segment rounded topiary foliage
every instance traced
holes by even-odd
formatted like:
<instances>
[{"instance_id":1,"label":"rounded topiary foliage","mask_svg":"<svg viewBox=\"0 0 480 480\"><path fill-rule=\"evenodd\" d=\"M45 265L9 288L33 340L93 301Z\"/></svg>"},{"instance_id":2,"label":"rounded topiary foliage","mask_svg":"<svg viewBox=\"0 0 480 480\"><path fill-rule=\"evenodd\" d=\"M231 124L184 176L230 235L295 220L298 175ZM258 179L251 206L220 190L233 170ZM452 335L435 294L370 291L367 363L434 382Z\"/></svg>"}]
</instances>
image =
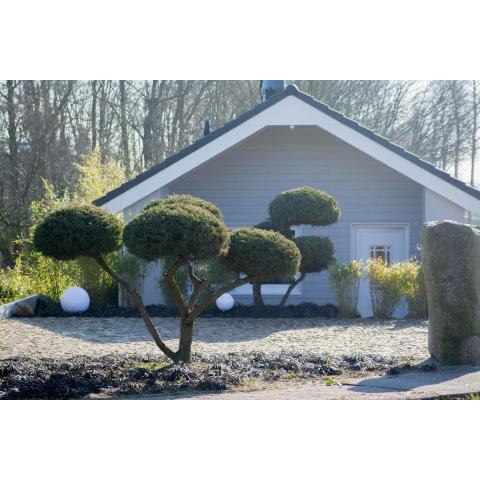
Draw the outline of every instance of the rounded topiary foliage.
<instances>
[{"instance_id":1,"label":"rounded topiary foliage","mask_svg":"<svg viewBox=\"0 0 480 480\"><path fill-rule=\"evenodd\" d=\"M309 236L304 236L293 239L301 254L301 262L299 270L303 273L310 273L319 272L327 269L334 258L334 248L332 243L327 237Z\"/></svg>"},{"instance_id":2,"label":"rounded topiary foliage","mask_svg":"<svg viewBox=\"0 0 480 480\"><path fill-rule=\"evenodd\" d=\"M325 226L336 222L340 216L340 210L337 202L332 196L325 192L309 187L302 187L285 191L274 198L269 205L269 211L272 222L276 225L281 225L283 230L283 228L302 224L320 226Z\"/></svg>"},{"instance_id":3,"label":"rounded topiary foliage","mask_svg":"<svg viewBox=\"0 0 480 480\"><path fill-rule=\"evenodd\" d=\"M117 250L121 247L123 223L117 216L97 207L91 206L78 206L61 209L52 213L37 226L34 233L34 247L45 255L60 260L69 260L82 256L93 257L109 253Z\"/></svg>"},{"instance_id":4,"label":"rounded topiary foliage","mask_svg":"<svg viewBox=\"0 0 480 480\"><path fill-rule=\"evenodd\" d=\"M294 238L294 231L287 227L282 229L282 227L277 225L273 223L271 219L266 219L268 220L263 221L253 227L263 230L272 231L280 231L280 233L290 240Z\"/></svg>"},{"instance_id":5,"label":"rounded topiary foliage","mask_svg":"<svg viewBox=\"0 0 480 480\"><path fill-rule=\"evenodd\" d=\"M130 253L143 259L149 261L167 257L172 258L186 258L203 259L226 252L229 242L229 237L223 221L205 209L197 206L183 204L175 205L167 205L162 202L143 211L125 227L123 236L124 242Z\"/></svg>"},{"instance_id":6,"label":"rounded topiary foliage","mask_svg":"<svg viewBox=\"0 0 480 480\"><path fill-rule=\"evenodd\" d=\"M230 248L225 260L229 268L236 272L256 277L257 280L271 280L281 277L291 276L295 275L299 268L301 257L300 253L296 245L281 234L277 232L262 230L254 228L248 228L235 231L230 234Z\"/></svg>"},{"instance_id":7,"label":"rounded topiary foliage","mask_svg":"<svg viewBox=\"0 0 480 480\"><path fill-rule=\"evenodd\" d=\"M155 200L151 202L144 207L144 210L147 210L152 207L161 205L168 206L176 206L174 207L183 206L188 207L193 206L205 209L206 210L219 219L223 221L223 215L219 208L212 203L203 199L191 196L192 195L172 195L165 198L166 199Z\"/></svg>"}]
</instances>

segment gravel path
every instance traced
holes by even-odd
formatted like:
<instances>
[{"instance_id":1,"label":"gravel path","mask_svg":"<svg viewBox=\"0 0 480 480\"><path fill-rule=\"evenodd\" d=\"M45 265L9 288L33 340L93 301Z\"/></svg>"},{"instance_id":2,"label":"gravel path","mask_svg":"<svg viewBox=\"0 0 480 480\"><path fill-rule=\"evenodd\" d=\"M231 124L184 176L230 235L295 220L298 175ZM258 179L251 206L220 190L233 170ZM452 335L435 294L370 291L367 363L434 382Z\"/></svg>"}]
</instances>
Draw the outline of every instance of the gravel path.
<instances>
[{"instance_id":1,"label":"gravel path","mask_svg":"<svg viewBox=\"0 0 480 480\"><path fill-rule=\"evenodd\" d=\"M223 353L243 351L276 352L287 349L305 352L328 353L336 355L360 353L398 357L427 358L427 322L422 320L396 320L392 321L317 319L223 319L198 319L195 329L194 351L205 353ZM140 319L136 318L13 318L0 321L0 358L8 358L19 355L48 358L81 355L102 355L114 353L135 354L154 354L158 351ZM167 344L175 348L178 341L178 320L171 318L154 318L155 322Z\"/></svg>"}]
</instances>

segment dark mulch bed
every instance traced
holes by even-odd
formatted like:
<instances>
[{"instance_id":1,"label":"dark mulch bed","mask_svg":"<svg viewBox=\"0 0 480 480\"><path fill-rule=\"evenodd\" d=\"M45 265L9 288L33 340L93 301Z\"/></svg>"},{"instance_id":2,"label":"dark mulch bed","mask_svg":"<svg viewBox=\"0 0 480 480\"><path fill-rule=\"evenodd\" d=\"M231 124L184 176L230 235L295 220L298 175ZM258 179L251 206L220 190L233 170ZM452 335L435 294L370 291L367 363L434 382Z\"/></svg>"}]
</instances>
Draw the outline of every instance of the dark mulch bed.
<instances>
[{"instance_id":1,"label":"dark mulch bed","mask_svg":"<svg viewBox=\"0 0 480 480\"><path fill-rule=\"evenodd\" d=\"M313 318L317 317L334 318L338 317L338 310L336 306L332 304L320 305L312 303L303 303L296 305L290 305L282 307L275 305L256 306L246 305L237 305L229 311L223 312L215 308L204 312L201 317L244 318ZM112 305L97 309L90 309L83 313L79 314L73 316L94 317L138 317L138 313L136 309L131 309ZM68 317L73 315L63 311L59 303L49 300L39 300L36 308L35 315L41 317ZM178 315L178 310L162 305L150 305L146 307L150 315L156 317L174 317Z\"/></svg>"},{"instance_id":2,"label":"dark mulch bed","mask_svg":"<svg viewBox=\"0 0 480 480\"><path fill-rule=\"evenodd\" d=\"M294 378L307 379L344 374L348 372L378 372L395 373L411 366L408 362L368 355L346 356L341 357L295 353L267 354L256 353L246 354L236 354L209 356L195 355L193 364L175 364L165 361L165 357L133 356L76 357L68 359L33 359L21 357L0 361L0 399L76 399L83 398L90 394L122 395L136 393L174 393L188 389L201 391L226 390L252 379L271 381Z\"/></svg>"}]
</instances>

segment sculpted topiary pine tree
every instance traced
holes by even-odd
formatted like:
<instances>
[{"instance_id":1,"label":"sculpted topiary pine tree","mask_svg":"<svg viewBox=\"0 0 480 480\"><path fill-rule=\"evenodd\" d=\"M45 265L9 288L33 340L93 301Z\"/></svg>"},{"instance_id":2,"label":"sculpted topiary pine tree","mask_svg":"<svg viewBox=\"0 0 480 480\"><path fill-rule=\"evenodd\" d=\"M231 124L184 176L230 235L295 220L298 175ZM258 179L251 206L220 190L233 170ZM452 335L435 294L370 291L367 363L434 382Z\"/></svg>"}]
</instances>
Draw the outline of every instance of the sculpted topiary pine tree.
<instances>
[{"instance_id":1,"label":"sculpted topiary pine tree","mask_svg":"<svg viewBox=\"0 0 480 480\"><path fill-rule=\"evenodd\" d=\"M34 239L35 246L44 254L59 259L72 259L82 255L91 257L124 288L137 308L155 342L162 352L174 361L190 362L195 319L221 295L239 286L253 281L257 278L270 278L294 274L298 269L301 257L295 244L278 233L255 229L243 229L231 233L226 230L221 213L212 203L186 195L174 195L163 200L152 202L123 229L123 241L130 253L147 261L167 258L171 265L165 274L165 279L180 313L180 338L178 351L174 351L165 344L151 320L139 294L127 281L111 269L104 258L105 254L119 249L122 243L122 222L115 216L95 207L73 207L55 212L45 219L36 229ZM230 269L239 274L239 278L219 288L203 300L199 300L205 280L195 273L194 262L213 257L220 257ZM186 268L194 290L188 299L183 295L175 279L176 272L182 267Z\"/></svg>"},{"instance_id":2,"label":"sculpted topiary pine tree","mask_svg":"<svg viewBox=\"0 0 480 480\"><path fill-rule=\"evenodd\" d=\"M325 192L309 187L301 187L285 191L276 196L269 205L270 218L256 226L267 230L279 231L290 238L293 233L290 227L297 225L326 226L337 222L340 216L340 209L336 200L330 195ZM327 237L311 236L305 236L292 239L300 250L302 259L299 271L300 275L294 280L290 284L279 305L285 305L293 289L302 281L308 273L315 273L325 270L333 260L334 248L331 242ZM254 301L256 305L263 305L263 299L261 293L261 286L262 280L258 280L253 283Z\"/></svg>"}]
</instances>

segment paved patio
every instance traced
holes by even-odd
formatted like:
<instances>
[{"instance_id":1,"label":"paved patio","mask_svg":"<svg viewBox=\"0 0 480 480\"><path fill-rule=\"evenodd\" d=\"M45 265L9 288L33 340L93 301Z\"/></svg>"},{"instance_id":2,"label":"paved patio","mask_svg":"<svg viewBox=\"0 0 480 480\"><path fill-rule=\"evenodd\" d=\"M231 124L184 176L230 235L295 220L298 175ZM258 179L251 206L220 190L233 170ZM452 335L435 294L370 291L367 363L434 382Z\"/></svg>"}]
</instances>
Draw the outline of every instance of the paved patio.
<instances>
[{"instance_id":1,"label":"paved patio","mask_svg":"<svg viewBox=\"0 0 480 480\"><path fill-rule=\"evenodd\" d=\"M423 320L398 320L386 321L326 319L242 319L204 319L196 321L194 351L205 353L247 352L251 351L274 352L291 349L303 352L329 353L335 355L362 353L393 357L406 357L421 360L428 358L427 341L427 322ZM89 318L71 317L67 318L13 318L0 321L0 359L21 355L49 358L79 355L101 355L115 353L135 354L159 353L140 318ZM155 318L154 322L169 346L176 347L178 340L179 320L172 318Z\"/></svg>"}]
</instances>

